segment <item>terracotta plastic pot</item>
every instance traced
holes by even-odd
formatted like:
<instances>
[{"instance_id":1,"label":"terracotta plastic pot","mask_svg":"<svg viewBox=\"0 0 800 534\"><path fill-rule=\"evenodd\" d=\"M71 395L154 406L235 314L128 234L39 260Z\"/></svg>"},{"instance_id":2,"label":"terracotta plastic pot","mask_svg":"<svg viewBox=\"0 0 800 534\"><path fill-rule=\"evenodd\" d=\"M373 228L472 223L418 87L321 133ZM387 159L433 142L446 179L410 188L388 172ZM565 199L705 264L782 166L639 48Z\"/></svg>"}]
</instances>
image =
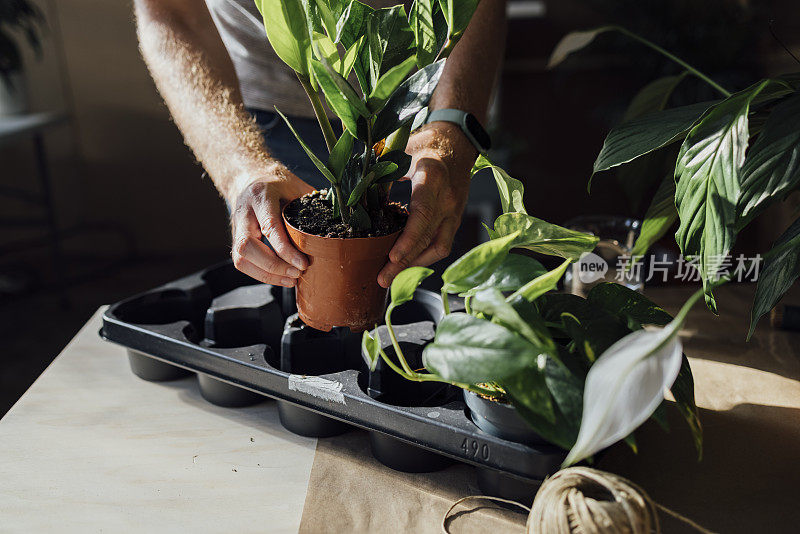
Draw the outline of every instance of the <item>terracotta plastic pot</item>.
<instances>
[{"instance_id":1,"label":"terracotta plastic pot","mask_svg":"<svg viewBox=\"0 0 800 534\"><path fill-rule=\"evenodd\" d=\"M366 238L329 238L305 233L292 226L286 219L284 207L283 216L289 238L296 248L308 256L309 266L299 279L296 288L296 298L299 317L304 323L318 330L327 331L336 326L345 326L356 332L371 328L380 323L385 307L387 290L378 285L376 277L387 261L389 252L397 239L400 231L385 236Z\"/></svg>"}]
</instances>

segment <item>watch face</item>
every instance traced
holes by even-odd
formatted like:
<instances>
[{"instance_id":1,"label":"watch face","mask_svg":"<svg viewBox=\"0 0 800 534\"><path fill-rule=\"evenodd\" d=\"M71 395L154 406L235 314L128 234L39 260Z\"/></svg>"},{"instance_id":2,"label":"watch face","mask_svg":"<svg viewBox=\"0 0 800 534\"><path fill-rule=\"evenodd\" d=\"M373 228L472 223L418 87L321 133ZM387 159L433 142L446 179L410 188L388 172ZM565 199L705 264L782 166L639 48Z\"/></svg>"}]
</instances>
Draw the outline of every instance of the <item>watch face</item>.
<instances>
[{"instance_id":1,"label":"watch face","mask_svg":"<svg viewBox=\"0 0 800 534\"><path fill-rule=\"evenodd\" d=\"M467 129L476 141L484 151L489 149L491 146L491 140L488 134L473 114L470 113L465 116L465 125Z\"/></svg>"}]
</instances>

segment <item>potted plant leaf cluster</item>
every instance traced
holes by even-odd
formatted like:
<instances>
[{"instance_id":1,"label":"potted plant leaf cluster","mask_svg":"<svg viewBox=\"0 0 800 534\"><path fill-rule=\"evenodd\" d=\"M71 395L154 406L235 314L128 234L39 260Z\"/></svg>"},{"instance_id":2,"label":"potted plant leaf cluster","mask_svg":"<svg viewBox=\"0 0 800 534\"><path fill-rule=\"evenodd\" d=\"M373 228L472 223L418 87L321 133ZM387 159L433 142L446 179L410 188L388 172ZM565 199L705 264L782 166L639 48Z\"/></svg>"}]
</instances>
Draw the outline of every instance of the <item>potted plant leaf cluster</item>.
<instances>
[{"instance_id":1,"label":"potted plant leaf cluster","mask_svg":"<svg viewBox=\"0 0 800 534\"><path fill-rule=\"evenodd\" d=\"M485 431L506 439L533 444L548 442L570 451L563 464L568 465L586 458L622 439L635 449L634 430L650 417L667 429L663 392L671 388L675 403L691 429L699 455L702 450L702 433L695 406L691 368L681 349L678 331L692 305L703 295L701 290L691 297L674 319L643 295L617 284L605 283L593 287L586 297L553 292L569 264L594 248L598 238L547 223L528 214L522 201L523 185L481 156L472 172L490 166L499 187L503 211L489 231L491 240L474 248L450 265L443 274L442 297L445 317L437 324L434 340L423 349L424 370L411 369L392 326L392 311L411 298L421 282L433 271L415 266L400 273L392 284L385 320L393 354L383 350L378 328L362 335L362 352L374 370L379 360L410 381L448 383L462 388L474 423ZM564 258L560 266L548 272L535 258L512 251L529 251ZM447 297L454 294L464 298L464 312L451 312Z\"/></svg>"},{"instance_id":2,"label":"potted plant leaf cluster","mask_svg":"<svg viewBox=\"0 0 800 534\"><path fill-rule=\"evenodd\" d=\"M386 291L377 284L377 276L408 217L403 207L389 201L390 185L408 172L411 158L404 152L415 117L422 117L444 67L444 61L466 27L478 2L468 1L415 0L407 14L403 5L376 10L356 0L255 0L263 17L267 38L278 56L295 72L312 105L328 148L328 155L315 155L282 114L304 151L331 186L290 202L282 211L290 239L298 249L309 257L309 266L295 286L299 316L307 325L326 331L335 326L347 326L357 332L373 325L384 310ZM342 132L335 132L322 102L341 120Z\"/></svg>"},{"instance_id":3,"label":"potted plant leaf cluster","mask_svg":"<svg viewBox=\"0 0 800 534\"><path fill-rule=\"evenodd\" d=\"M695 260L703 282L706 303L711 310L717 312L712 286L719 277L739 233L770 206L785 199L800 186L800 74L792 73L761 80L736 92L730 91L686 62L646 39L619 26L605 26L596 29L568 34L558 44L551 57L550 65L554 66L605 32L619 32L667 57L683 69L683 73L658 79L647 85L634 97L624 122L609 133L594 164L594 174L616 168L637 167L640 181L660 180L660 184L651 201L632 252L633 257L642 255L677 222L676 241L684 257ZM800 223L799 219L792 223L764 255L757 283L748 338L752 335L759 319L778 303L800 274ZM679 107L666 107L675 88L691 75L713 88L720 98Z\"/></svg>"},{"instance_id":4,"label":"potted plant leaf cluster","mask_svg":"<svg viewBox=\"0 0 800 534\"><path fill-rule=\"evenodd\" d=\"M40 30L44 23L44 17L38 7L27 0L0 0L0 116L21 113L27 110L27 104L23 71L23 63L21 51L18 44L19 38L24 38L37 54L41 54Z\"/></svg>"}]
</instances>

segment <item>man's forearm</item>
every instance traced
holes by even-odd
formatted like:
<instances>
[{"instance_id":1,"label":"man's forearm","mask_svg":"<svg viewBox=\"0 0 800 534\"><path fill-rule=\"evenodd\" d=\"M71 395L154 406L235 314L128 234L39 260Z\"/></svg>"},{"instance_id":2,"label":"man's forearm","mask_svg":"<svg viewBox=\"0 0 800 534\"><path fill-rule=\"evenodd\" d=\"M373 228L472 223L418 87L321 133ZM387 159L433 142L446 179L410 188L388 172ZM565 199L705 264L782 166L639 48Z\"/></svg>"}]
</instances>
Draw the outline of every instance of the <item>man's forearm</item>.
<instances>
[{"instance_id":1,"label":"man's forearm","mask_svg":"<svg viewBox=\"0 0 800 534\"><path fill-rule=\"evenodd\" d=\"M187 144L212 178L221 195L231 202L235 194L256 177L280 171L280 166L268 156L260 131L243 106L233 65L203 3L187 2L185 10L179 1L167 8L161 0L136 0L137 29L141 51L155 82Z\"/></svg>"},{"instance_id":2,"label":"man's forearm","mask_svg":"<svg viewBox=\"0 0 800 534\"><path fill-rule=\"evenodd\" d=\"M474 114L481 122L485 122L490 98L504 53L507 23L505 14L506 0L480 0L470 23L448 58L440 81L430 103L431 109L452 108L460 109Z\"/></svg>"},{"instance_id":3,"label":"man's forearm","mask_svg":"<svg viewBox=\"0 0 800 534\"><path fill-rule=\"evenodd\" d=\"M506 0L481 0L462 38L456 45L447 60L444 71L430 103L430 109L454 108L472 113L484 124L486 120L489 102L495 83L504 52L506 32ZM431 156L442 161L453 172L460 174L468 173L474 162L477 151L456 124L438 122L421 129L410 139L408 151L418 157Z\"/></svg>"}]
</instances>

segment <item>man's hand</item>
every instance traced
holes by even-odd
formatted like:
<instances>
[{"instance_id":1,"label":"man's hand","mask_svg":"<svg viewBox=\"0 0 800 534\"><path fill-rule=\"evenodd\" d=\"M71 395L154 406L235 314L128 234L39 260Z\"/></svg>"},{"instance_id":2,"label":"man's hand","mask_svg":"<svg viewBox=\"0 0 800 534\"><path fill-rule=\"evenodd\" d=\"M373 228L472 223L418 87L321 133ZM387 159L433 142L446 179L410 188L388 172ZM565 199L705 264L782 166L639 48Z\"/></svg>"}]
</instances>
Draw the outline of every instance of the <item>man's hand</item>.
<instances>
[{"instance_id":1,"label":"man's hand","mask_svg":"<svg viewBox=\"0 0 800 534\"><path fill-rule=\"evenodd\" d=\"M290 201L312 191L314 189L283 167L276 164L276 170L266 177L253 181L234 194L236 198L231 200L232 255L233 263L237 269L255 279L265 283L287 287L294 287L297 279L308 266L308 259L293 246L289 240L281 214L282 203ZM271 248L261 241L263 235L272 247Z\"/></svg>"},{"instance_id":2,"label":"man's hand","mask_svg":"<svg viewBox=\"0 0 800 534\"><path fill-rule=\"evenodd\" d=\"M469 191L470 174L477 152L458 127L450 123L438 122L428 125L409 139L407 151L413 158L409 175L412 183L412 192L409 207L409 217L405 228L390 252L389 261L379 274L378 283L383 287L388 287L396 275L407 267L420 265L425 266L447 257L450 253L454 236L459 227Z\"/></svg>"}]
</instances>

